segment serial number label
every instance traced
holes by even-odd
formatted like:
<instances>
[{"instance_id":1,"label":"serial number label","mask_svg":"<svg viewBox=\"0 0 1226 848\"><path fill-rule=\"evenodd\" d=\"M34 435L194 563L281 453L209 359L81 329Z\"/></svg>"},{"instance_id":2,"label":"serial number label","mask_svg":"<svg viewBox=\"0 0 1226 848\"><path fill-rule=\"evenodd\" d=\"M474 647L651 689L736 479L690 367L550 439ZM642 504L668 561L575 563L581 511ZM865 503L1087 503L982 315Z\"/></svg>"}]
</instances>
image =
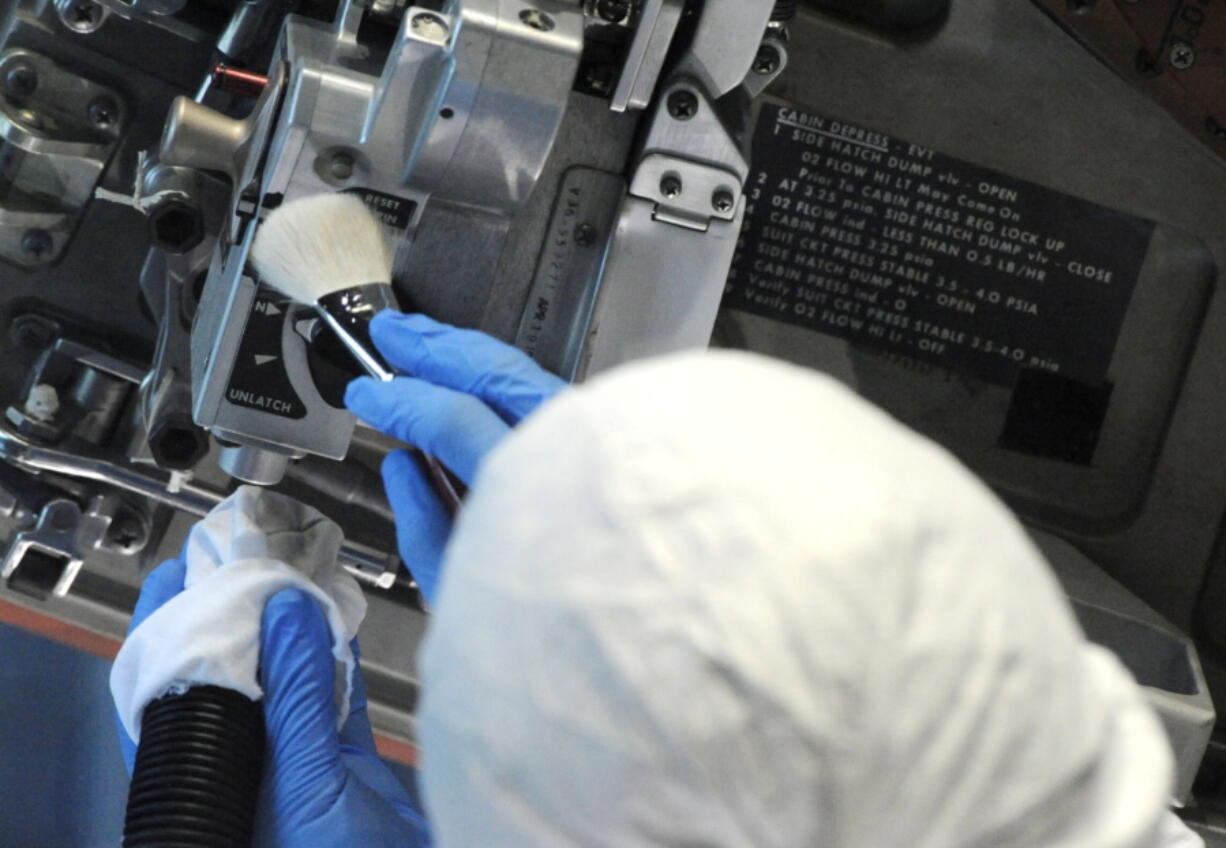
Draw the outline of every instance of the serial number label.
<instances>
[{"instance_id":1,"label":"serial number label","mask_svg":"<svg viewBox=\"0 0 1226 848\"><path fill-rule=\"evenodd\" d=\"M878 133L770 102L761 109L749 184L746 220L726 290L724 306L805 327L881 351L898 353L1010 387L1022 368L1045 370L1087 383L1103 382L1154 231L1153 223Z\"/></svg>"}]
</instances>

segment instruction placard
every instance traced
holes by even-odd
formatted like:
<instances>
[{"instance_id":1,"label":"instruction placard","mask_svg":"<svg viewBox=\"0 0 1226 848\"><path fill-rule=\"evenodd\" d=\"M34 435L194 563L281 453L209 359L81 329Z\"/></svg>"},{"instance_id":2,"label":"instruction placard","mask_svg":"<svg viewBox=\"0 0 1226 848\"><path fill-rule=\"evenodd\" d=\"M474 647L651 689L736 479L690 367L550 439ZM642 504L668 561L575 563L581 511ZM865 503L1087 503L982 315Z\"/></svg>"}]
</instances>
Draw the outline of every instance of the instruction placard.
<instances>
[{"instance_id":1,"label":"instruction placard","mask_svg":"<svg viewBox=\"0 0 1226 848\"><path fill-rule=\"evenodd\" d=\"M902 354L1009 387L1021 369L1038 369L1094 385L1105 380L1127 309L1154 234L1154 223L878 133L784 105L768 103L760 110L745 226L727 287L724 306L802 326L872 348Z\"/></svg>"}]
</instances>

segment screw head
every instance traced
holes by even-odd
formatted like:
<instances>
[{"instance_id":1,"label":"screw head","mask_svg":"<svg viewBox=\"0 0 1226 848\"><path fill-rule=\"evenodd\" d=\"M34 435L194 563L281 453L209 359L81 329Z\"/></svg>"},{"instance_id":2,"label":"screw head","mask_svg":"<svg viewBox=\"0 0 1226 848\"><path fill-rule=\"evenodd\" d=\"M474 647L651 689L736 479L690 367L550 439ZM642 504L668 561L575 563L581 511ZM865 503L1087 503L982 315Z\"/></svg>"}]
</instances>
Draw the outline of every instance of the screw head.
<instances>
[{"instance_id":1,"label":"screw head","mask_svg":"<svg viewBox=\"0 0 1226 848\"><path fill-rule=\"evenodd\" d=\"M1176 69L1183 70L1189 70L1195 63L1195 52L1191 45L1180 43L1176 43L1172 48L1170 54L1170 62Z\"/></svg>"},{"instance_id":2,"label":"screw head","mask_svg":"<svg viewBox=\"0 0 1226 848\"><path fill-rule=\"evenodd\" d=\"M50 233L45 230L37 228L31 228L24 233L21 244L21 249L24 255L35 260L41 260L52 252L54 243Z\"/></svg>"},{"instance_id":3,"label":"screw head","mask_svg":"<svg viewBox=\"0 0 1226 848\"><path fill-rule=\"evenodd\" d=\"M631 3L627 0L598 0L596 7L596 15L608 23L622 23L628 18L631 10Z\"/></svg>"},{"instance_id":4,"label":"screw head","mask_svg":"<svg viewBox=\"0 0 1226 848\"><path fill-rule=\"evenodd\" d=\"M773 74L779 70L782 60L779 50L774 44L762 44L759 49L752 66L753 72L762 76Z\"/></svg>"},{"instance_id":5,"label":"screw head","mask_svg":"<svg viewBox=\"0 0 1226 848\"><path fill-rule=\"evenodd\" d=\"M722 214L726 214L732 212L735 207L736 201L736 197L732 192L725 189L720 189L715 192L712 198L712 205L715 211Z\"/></svg>"},{"instance_id":6,"label":"screw head","mask_svg":"<svg viewBox=\"0 0 1226 848\"><path fill-rule=\"evenodd\" d=\"M109 128L115 124L118 118L118 106L108 97L99 97L90 103L88 110L88 116L91 122L96 126L103 129Z\"/></svg>"},{"instance_id":7,"label":"screw head","mask_svg":"<svg viewBox=\"0 0 1226 848\"><path fill-rule=\"evenodd\" d=\"M113 547L124 553L135 553L144 547L148 536L148 530L144 522L139 518L131 513L123 512L112 520L107 530L107 538Z\"/></svg>"},{"instance_id":8,"label":"screw head","mask_svg":"<svg viewBox=\"0 0 1226 848\"><path fill-rule=\"evenodd\" d=\"M680 196L683 191L683 184L680 178L672 173L663 177L660 184L660 192L665 198L674 199Z\"/></svg>"},{"instance_id":9,"label":"screw head","mask_svg":"<svg viewBox=\"0 0 1226 848\"><path fill-rule=\"evenodd\" d=\"M60 0L57 4L57 11L63 25L74 32L81 34L88 34L96 31L100 28L106 17L106 10L93 0Z\"/></svg>"},{"instance_id":10,"label":"screw head","mask_svg":"<svg viewBox=\"0 0 1226 848\"><path fill-rule=\"evenodd\" d=\"M555 28L556 24L552 17L540 10L535 8L530 8L522 10L519 15L521 22L533 29L544 32L552 31Z\"/></svg>"},{"instance_id":11,"label":"screw head","mask_svg":"<svg viewBox=\"0 0 1226 848\"><path fill-rule=\"evenodd\" d=\"M595 244L597 237L597 232L594 226L589 223L581 223L575 228L574 239L576 245L586 247Z\"/></svg>"},{"instance_id":12,"label":"screw head","mask_svg":"<svg viewBox=\"0 0 1226 848\"><path fill-rule=\"evenodd\" d=\"M34 92L38 84L38 74L34 67L26 62L17 62L10 66L4 77L5 87L14 94L27 95Z\"/></svg>"},{"instance_id":13,"label":"screw head","mask_svg":"<svg viewBox=\"0 0 1226 848\"><path fill-rule=\"evenodd\" d=\"M667 106L670 115L675 119L683 121L692 119L697 113L699 106L698 98L693 92L687 89L677 89L668 95Z\"/></svg>"}]
</instances>

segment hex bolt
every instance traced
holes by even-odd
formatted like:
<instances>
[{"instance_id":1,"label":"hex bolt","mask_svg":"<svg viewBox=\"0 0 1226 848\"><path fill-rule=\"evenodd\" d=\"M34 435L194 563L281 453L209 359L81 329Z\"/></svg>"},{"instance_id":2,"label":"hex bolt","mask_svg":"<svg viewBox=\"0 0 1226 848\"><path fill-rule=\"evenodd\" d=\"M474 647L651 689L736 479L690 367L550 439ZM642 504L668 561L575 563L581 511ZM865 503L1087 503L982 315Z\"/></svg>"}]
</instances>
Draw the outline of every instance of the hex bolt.
<instances>
[{"instance_id":1,"label":"hex bolt","mask_svg":"<svg viewBox=\"0 0 1226 848\"><path fill-rule=\"evenodd\" d=\"M24 255L35 260L40 260L50 254L54 246L52 236L45 230L37 228L31 228L24 233L21 243L21 249Z\"/></svg>"},{"instance_id":2,"label":"hex bolt","mask_svg":"<svg viewBox=\"0 0 1226 848\"><path fill-rule=\"evenodd\" d=\"M94 125L103 129L109 128L116 122L118 115L118 108L114 101L107 97L100 97L93 100L88 107L88 117Z\"/></svg>"},{"instance_id":3,"label":"hex bolt","mask_svg":"<svg viewBox=\"0 0 1226 848\"><path fill-rule=\"evenodd\" d=\"M697 96L691 91L687 89L677 89L668 96L667 106L669 113L674 119L682 121L691 120L697 113L699 105Z\"/></svg>"},{"instance_id":4,"label":"hex bolt","mask_svg":"<svg viewBox=\"0 0 1226 848\"><path fill-rule=\"evenodd\" d=\"M598 0L596 7L596 16L609 23L622 23L628 18L631 10L631 3L627 0Z\"/></svg>"},{"instance_id":5,"label":"hex bolt","mask_svg":"<svg viewBox=\"0 0 1226 848\"><path fill-rule=\"evenodd\" d=\"M1178 43L1172 46L1170 54L1170 62L1177 70L1188 70L1194 66L1196 58L1195 52L1191 45L1182 43Z\"/></svg>"},{"instance_id":6,"label":"hex bolt","mask_svg":"<svg viewBox=\"0 0 1226 848\"><path fill-rule=\"evenodd\" d=\"M753 73L764 76L776 73L779 69L782 61L780 53L777 47L771 44L762 44L759 49L752 65Z\"/></svg>"},{"instance_id":7,"label":"hex bolt","mask_svg":"<svg viewBox=\"0 0 1226 848\"><path fill-rule=\"evenodd\" d=\"M668 199L674 199L680 196L683 191L683 184L680 178L672 173L663 177L660 184L660 191L663 196Z\"/></svg>"},{"instance_id":8,"label":"hex bolt","mask_svg":"<svg viewBox=\"0 0 1226 848\"><path fill-rule=\"evenodd\" d=\"M576 245L584 247L590 246L596 243L597 237L597 232L595 227L589 223L581 223L575 228L574 239Z\"/></svg>"},{"instance_id":9,"label":"hex bolt","mask_svg":"<svg viewBox=\"0 0 1226 848\"><path fill-rule=\"evenodd\" d=\"M720 189L715 192L712 198L712 205L715 211L721 214L728 214L734 210L736 203L736 197L732 192L725 189Z\"/></svg>"},{"instance_id":10,"label":"hex bolt","mask_svg":"<svg viewBox=\"0 0 1226 848\"><path fill-rule=\"evenodd\" d=\"M4 78L5 87L14 94L27 95L34 92L38 84L38 75L35 67L27 62L22 61L12 64L6 72Z\"/></svg>"},{"instance_id":11,"label":"hex bolt","mask_svg":"<svg viewBox=\"0 0 1226 848\"><path fill-rule=\"evenodd\" d=\"M522 10L519 16L522 23L535 30L543 32L548 32L553 30L556 26L555 22L551 16L540 10L535 8L530 8Z\"/></svg>"}]
</instances>

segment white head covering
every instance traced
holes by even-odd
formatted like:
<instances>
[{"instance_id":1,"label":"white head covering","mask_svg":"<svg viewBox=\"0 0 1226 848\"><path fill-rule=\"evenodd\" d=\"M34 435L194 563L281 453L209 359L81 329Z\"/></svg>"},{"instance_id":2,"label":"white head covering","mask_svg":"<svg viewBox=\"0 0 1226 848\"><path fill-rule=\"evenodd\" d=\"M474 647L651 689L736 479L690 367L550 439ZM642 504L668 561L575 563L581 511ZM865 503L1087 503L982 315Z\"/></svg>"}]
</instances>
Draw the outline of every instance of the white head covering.
<instances>
[{"instance_id":1,"label":"white head covering","mask_svg":"<svg viewBox=\"0 0 1226 848\"><path fill-rule=\"evenodd\" d=\"M446 575L423 656L420 722L425 797L440 847L665 846L672 848L926 848L1012 848L1136 848L1160 845L1173 767L1165 737L1138 689L1113 656L1085 642L1054 579L1015 520L981 484L940 448L909 431L835 382L802 370L741 353L679 356L626 368L555 401L498 448L481 473L447 556Z\"/></svg>"}]
</instances>

